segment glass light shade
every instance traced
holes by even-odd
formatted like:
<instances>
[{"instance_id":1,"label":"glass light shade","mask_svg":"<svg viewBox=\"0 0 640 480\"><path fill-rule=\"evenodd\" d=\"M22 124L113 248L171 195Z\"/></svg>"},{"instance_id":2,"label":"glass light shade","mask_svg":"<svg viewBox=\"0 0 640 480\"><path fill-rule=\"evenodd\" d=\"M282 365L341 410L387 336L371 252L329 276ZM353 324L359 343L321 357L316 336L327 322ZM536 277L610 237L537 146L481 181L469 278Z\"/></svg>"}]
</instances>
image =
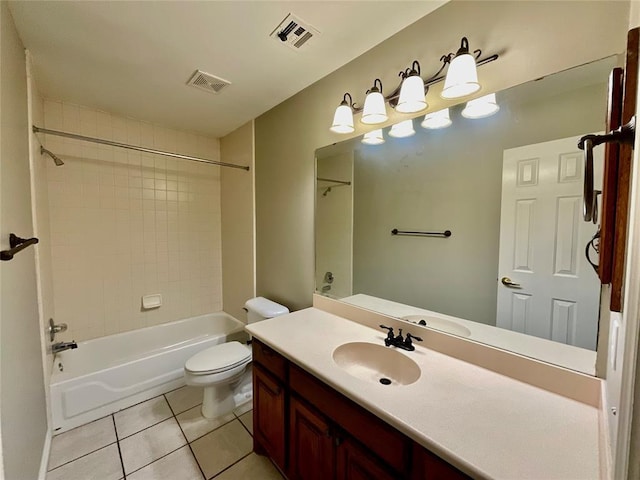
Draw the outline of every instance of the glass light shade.
<instances>
[{"instance_id":1,"label":"glass light shade","mask_svg":"<svg viewBox=\"0 0 640 480\"><path fill-rule=\"evenodd\" d=\"M440 97L450 99L463 97L477 92L480 88L478 81L476 65L474 57L467 53L454 57L450 64L446 75L444 87Z\"/></svg>"},{"instance_id":2,"label":"glass light shade","mask_svg":"<svg viewBox=\"0 0 640 480\"><path fill-rule=\"evenodd\" d=\"M383 95L379 92L371 92L366 95L362 116L360 121L365 124L378 124L387 121L388 117L386 111L385 101Z\"/></svg>"},{"instance_id":3,"label":"glass light shade","mask_svg":"<svg viewBox=\"0 0 640 480\"><path fill-rule=\"evenodd\" d=\"M495 93L494 93L469 101L461 113L463 117L471 119L477 119L490 116L498 112L500 108L497 103Z\"/></svg>"},{"instance_id":4,"label":"glass light shade","mask_svg":"<svg viewBox=\"0 0 640 480\"><path fill-rule=\"evenodd\" d=\"M354 128L353 113L351 107L348 105L342 105L342 104L336 108L332 125L329 129L333 132L343 134L350 133L354 132Z\"/></svg>"},{"instance_id":5,"label":"glass light shade","mask_svg":"<svg viewBox=\"0 0 640 480\"><path fill-rule=\"evenodd\" d=\"M398 103L394 110L403 113L412 113L420 111L428 107L425 97L424 88L424 83L420 76L416 75L412 75L404 79L401 86Z\"/></svg>"},{"instance_id":6,"label":"glass light shade","mask_svg":"<svg viewBox=\"0 0 640 480\"><path fill-rule=\"evenodd\" d=\"M413 121L410 119L403 121L393 125L390 130L389 135L396 138L401 138L408 137L415 134L415 131L413 127Z\"/></svg>"},{"instance_id":7,"label":"glass light shade","mask_svg":"<svg viewBox=\"0 0 640 480\"><path fill-rule=\"evenodd\" d=\"M381 144L385 142L383 135L382 129L377 129L372 131L365 134L362 139L361 143L369 145L377 145Z\"/></svg>"},{"instance_id":8,"label":"glass light shade","mask_svg":"<svg viewBox=\"0 0 640 480\"><path fill-rule=\"evenodd\" d=\"M449 109L445 107L445 109L430 113L427 114L421 124L422 127L426 129L438 129L445 128L451 125L452 121L450 120Z\"/></svg>"}]
</instances>

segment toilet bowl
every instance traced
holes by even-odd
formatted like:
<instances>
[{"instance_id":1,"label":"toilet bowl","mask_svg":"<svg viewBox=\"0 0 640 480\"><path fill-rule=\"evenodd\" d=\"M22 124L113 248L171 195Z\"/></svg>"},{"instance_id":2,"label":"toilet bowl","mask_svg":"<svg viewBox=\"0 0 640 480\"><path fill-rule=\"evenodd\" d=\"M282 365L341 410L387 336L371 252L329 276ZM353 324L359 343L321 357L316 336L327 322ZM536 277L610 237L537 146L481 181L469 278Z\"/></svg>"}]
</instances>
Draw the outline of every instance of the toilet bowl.
<instances>
[{"instance_id":1,"label":"toilet bowl","mask_svg":"<svg viewBox=\"0 0 640 480\"><path fill-rule=\"evenodd\" d=\"M200 387L204 388L202 408L202 416L210 419L225 415L238 406L252 398L251 380L249 367L252 357L251 348L236 341L233 341L211 347L196 354L187 360L184 367L185 381L187 385ZM247 314L248 324L289 313L287 308L262 297L258 297L248 300L245 304Z\"/></svg>"},{"instance_id":2,"label":"toilet bowl","mask_svg":"<svg viewBox=\"0 0 640 480\"><path fill-rule=\"evenodd\" d=\"M236 405L233 389L242 379L252 358L252 354L250 348L236 341L233 341L211 347L198 353L187 360L184 369L186 385L204 387L203 393L202 414L205 418L214 418L224 415L234 409Z\"/></svg>"}]
</instances>

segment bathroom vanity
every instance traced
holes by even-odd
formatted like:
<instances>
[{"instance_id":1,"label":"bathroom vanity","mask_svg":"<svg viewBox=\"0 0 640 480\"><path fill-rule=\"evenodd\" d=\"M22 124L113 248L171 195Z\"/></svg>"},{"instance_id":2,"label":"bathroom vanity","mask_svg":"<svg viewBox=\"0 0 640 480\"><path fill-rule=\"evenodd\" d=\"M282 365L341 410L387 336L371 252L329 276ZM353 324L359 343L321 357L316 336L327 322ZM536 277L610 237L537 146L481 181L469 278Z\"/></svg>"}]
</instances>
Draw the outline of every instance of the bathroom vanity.
<instances>
[{"instance_id":1,"label":"bathroom vanity","mask_svg":"<svg viewBox=\"0 0 640 480\"><path fill-rule=\"evenodd\" d=\"M457 359L418 344L413 352L383 347L386 332L315 308L310 308L247 327L253 336L254 386L254 445L256 452L268 455L289 479L351 479L362 478L391 479L538 478L563 480L601 478L600 439L598 407L589 401L577 401ZM390 377L391 384L382 384L377 377ZM345 359L337 356L346 349L349 353ZM391 353L379 356L377 347ZM417 375L405 372L417 366ZM425 334L425 345L431 343Z\"/></svg>"},{"instance_id":2,"label":"bathroom vanity","mask_svg":"<svg viewBox=\"0 0 640 480\"><path fill-rule=\"evenodd\" d=\"M283 472L291 479L326 479L373 478L379 480L390 480L400 478L423 479L431 478L464 479L468 477L329 386L256 339L253 344L254 360L254 447L257 452L268 454Z\"/></svg>"}]
</instances>

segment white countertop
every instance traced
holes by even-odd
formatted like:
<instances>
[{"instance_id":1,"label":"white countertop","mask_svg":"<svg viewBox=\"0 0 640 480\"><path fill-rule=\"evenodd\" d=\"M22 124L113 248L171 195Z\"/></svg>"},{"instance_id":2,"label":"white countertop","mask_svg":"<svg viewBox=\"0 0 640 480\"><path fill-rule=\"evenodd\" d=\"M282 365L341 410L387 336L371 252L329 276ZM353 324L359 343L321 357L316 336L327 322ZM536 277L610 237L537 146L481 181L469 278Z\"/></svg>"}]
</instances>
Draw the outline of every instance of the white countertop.
<instances>
[{"instance_id":1,"label":"white countertop","mask_svg":"<svg viewBox=\"0 0 640 480\"><path fill-rule=\"evenodd\" d=\"M286 357L453 465L475 478L490 479L583 480L600 478L598 409L419 346L412 352L398 351L414 360L423 371L418 381L406 386L386 386L361 380L350 375L333 362L332 353L337 346L348 342L361 341L384 345L385 333L314 308L310 308L249 325L247 331Z\"/></svg>"}]
</instances>

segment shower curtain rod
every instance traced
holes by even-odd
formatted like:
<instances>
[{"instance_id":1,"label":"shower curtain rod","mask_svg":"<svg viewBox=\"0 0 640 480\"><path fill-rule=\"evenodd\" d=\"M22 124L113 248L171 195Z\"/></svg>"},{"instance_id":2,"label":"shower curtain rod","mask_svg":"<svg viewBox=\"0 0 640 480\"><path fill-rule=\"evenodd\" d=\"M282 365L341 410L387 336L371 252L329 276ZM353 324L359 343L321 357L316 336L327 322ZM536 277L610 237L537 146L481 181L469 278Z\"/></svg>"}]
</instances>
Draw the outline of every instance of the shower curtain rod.
<instances>
[{"instance_id":1,"label":"shower curtain rod","mask_svg":"<svg viewBox=\"0 0 640 480\"><path fill-rule=\"evenodd\" d=\"M101 144L153 154L203 163L226 167L241 169L249 171L251 167L222 162L186 155L168 152L147 148L91 137L79 135L71 133L41 128L34 125L32 127L34 133L41 133L64 137L89 142Z\"/></svg>"}]
</instances>

